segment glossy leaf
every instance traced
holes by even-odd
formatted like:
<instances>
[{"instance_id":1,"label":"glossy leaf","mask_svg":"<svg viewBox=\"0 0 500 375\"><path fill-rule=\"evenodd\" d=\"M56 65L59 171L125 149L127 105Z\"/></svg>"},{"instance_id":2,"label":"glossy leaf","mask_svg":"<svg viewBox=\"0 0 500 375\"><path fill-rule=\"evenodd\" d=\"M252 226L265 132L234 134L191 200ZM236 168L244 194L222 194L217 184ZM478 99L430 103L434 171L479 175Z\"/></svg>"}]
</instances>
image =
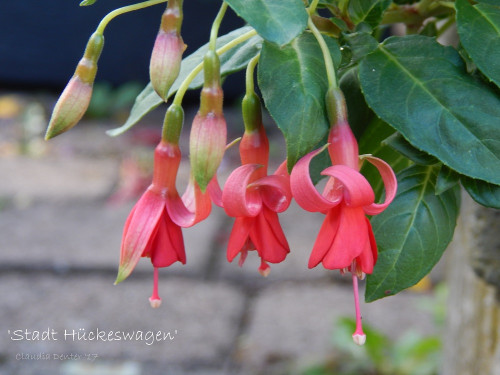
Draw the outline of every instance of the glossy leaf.
<instances>
[{"instance_id":1,"label":"glossy leaf","mask_svg":"<svg viewBox=\"0 0 500 375\"><path fill-rule=\"evenodd\" d=\"M443 47L432 38L415 35L404 37L392 37L388 39L362 61L360 67L360 81L368 104L380 117L402 133L415 147L436 157L448 166L462 174L494 183L500 184L500 173L498 173L500 162L500 128L497 123L500 116L500 98L494 90L466 74L463 64L457 52L452 47Z\"/></svg>"},{"instance_id":2,"label":"glossy leaf","mask_svg":"<svg viewBox=\"0 0 500 375\"><path fill-rule=\"evenodd\" d=\"M225 0L228 4L236 13L253 27L266 40L281 45L286 45L305 30L309 18L302 0Z\"/></svg>"},{"instance_id":3,"label":"glossy leaf","mask_svg":"<svg viewBox=\"0 0 500 375\"><path fill-rule=\"evenodd\" d=\"M432 165L438 163L438 160L434 157L412 146L400 133L396 132L389 137L384 140L383 143L391 147L411 160L417 164L424 165Z\"/></svg>"},{"instance_id":4,"label":"glossy leaf","mask_svg":"<svg viewBox=\"0 0 500 375\"><path fill-rule=\"evenodd\" d=\"M476 65L482 72L498 86L500 87L500 65L496 62L500 60L500 4L497 0L496 5L483 3L471 5L468 0L457 0L455 4L457 12L457 27L461 42L465 49Z\"/></svg>"},{"instance_id":5,"label":"glossy leaf","mask_svg":"<svg viewBox=\"0 0 500 375\"><path fill-rule=\"evenodd\" d=\"M221 68L221 75L225 76L245 68L249 61L260 52L262 40L259 36L255 36L233 48L220 56ZM116 136L121 134L129 129L139 121L148 113L160 105L164 101L157 95L150 82L137 97L130 114L124 125L115 129L110 130L106 133L111 136ZM190 55L182 61L181 69L178 77L172 86L169 92L168 97L172 96L178 89L183 81L191 72L195 67L203 61L204 56L208 49L208 43ZM247 26L236 30L217 39L217 49L242 35L252 29ZM192 82L189 87L192 89L203 86L203 72L200 72Z\"/></svg>"},{"instance_id":6,"label":"glossy leaf","mask_svg":"<svg viewBox=\"0 0 500 375\"><path fill-rule=\"evenodd\" d=\"M383 13L389 6L392 2L392 0L350 0L348 10L352 20L356 25L363 22L374 28L379 25L382 18Z\"/></svg>"},{"instance_id":7,"label":"glossy leaf","mask_svg":"<svg viewBox=\"0 0 500 375\"><path fill-rule=\"evenodd\" d=\"M470 178L463 176L459 179L465 189L474 200L478 203L484 206L489 207L500 209L500 185L489 184L484 181Z\"/></svg>"},{"instance_id":8,"label":"glossy leaf","mask_svg":"<svg viewBox=\"0 0 500 375\"><path fill-rule=\"evenodd\" d=\"M420 166L414 165L404 170L398 174L398 193L391 205L382 213L372 218L372 225L379 249L379 257L376 265L373 274L368 276L365 297L367 302L395 294L415 284L427 274L439 260L452 238L459 212L460 198L460 189L456 186L439 195L435 195L435 183L439 167L433 166Z\"/></svg>"},{"instance_id":9,"label":"glossy leaf","mask_svg":"<svg viewBox=\"0 0 500 375\"><path fill-rule=\"evenodd\" d=\"M270 113L285 136L287 148L288 165L289 171L299 158L314 149L325 135L329 127L325 110L325 96L327 88L326 73L322 54L317 41L312 34L303 34L287 46L281 48L272 43L264 42L259 62L258 77L259 84L265 104ZM325 38L330 48L334 62L338 66L340 59L340 52L338 44L331 38Z\"/></svg>"},{"instance_id":10,"label":"glossy leaf","mask_svg":"<svg viewBox=\"0 0 500 375\"><path fill-rule=\"evenodd\" d=\"M84 0L82 1L81 1L79 5L82 6L87 6L92 5L98 0Z\"/></svg>"},{"instance_id":11,"label":"glossy leaf","mask_svg":"<svg viewBox=\"0 0 500 375\"><path fill-rule=\"evenodd\" d=\"M436 195L440 195L449 189L455 186L459 183L459 179L460 175L453 170L449 168L444 165L442 165L439 171L436 182L436 192L435 190Z\"/></svg>"},{"instance_id":12,"label":"glossy leaf","mask_svg":"<svg viewBox=\"0 0 500 375\"><path fill-rule=\"evenodd\" d=\"M366 32L354 32L356 33L344 34L344 38L345 46L343 51L349 52L348 60L348 64L354 64L361 60L368 54L375 50L378 46L377 40L370 34Z\"/></svg>"}]
</instances>

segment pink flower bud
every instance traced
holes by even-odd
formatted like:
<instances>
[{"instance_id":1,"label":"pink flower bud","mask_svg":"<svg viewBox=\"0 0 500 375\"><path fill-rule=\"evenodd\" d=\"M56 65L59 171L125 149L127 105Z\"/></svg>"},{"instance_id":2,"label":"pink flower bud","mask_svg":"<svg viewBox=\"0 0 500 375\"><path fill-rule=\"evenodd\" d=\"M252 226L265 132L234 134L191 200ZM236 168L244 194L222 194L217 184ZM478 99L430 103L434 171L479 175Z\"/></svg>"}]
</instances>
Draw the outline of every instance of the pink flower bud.
<instances>
[{"instance_id":1,"label":"pink flower bud","mask_svg":"<svg viewBox=\"0 0 500 375\"><path fill-rule=\"evenodd\" d=\"M182 1L170 0L168 6L162 17L161 26L156 38L150 62L150 78L153 87L160 97L166 101L170 88L178 76L180 69L182 59L182 55L186 47L180 34L180 30L182 22Z\"/></svg>"},{"instance_id":2,"label":"pink flower bud","mask_svg":"<svg viewBox=\"0 0 500 375\"><path fill-rule=\"evenodd\" d=\"M217 169L222 160L225 149L227 132L224 115L211 112L205 115L198 113L193 122L190 135L190 158L193 174L202 191L205 191L208 184L217 171Z\"/></svg>"},{"instance_id":3,"label":"pink flower bud","mask_svg":"<svg viewBox=\"0 0 500 375\"><path fill-rule=\"evenodd\" d=\"M93 84L97 70L97 62L103 47L104 41L103 35L95 32L89 39L83 58L78 63L75 73L68 83L55 106L49 123L45 138L47 140L56 136L70 129L78 123L88 108L92 96Z\"/></svg>"}]
</instances>

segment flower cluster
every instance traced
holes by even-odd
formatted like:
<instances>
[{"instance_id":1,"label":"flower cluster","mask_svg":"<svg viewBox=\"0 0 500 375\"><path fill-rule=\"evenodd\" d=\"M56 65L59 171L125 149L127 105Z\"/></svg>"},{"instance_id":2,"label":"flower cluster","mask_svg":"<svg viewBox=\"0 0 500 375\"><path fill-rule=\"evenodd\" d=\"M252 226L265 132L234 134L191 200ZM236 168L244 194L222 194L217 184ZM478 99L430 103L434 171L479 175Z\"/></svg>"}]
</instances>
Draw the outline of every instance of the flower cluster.
<instances>
[{"instance_id":1,"label":"flower cluster","mask_svg":"<svg viewBox=\"0 0 500 375\"><path fill-rule=\"evenodd\" d=\"M290 248L277 216L288 208L293 197L304 210L326 214L315 241L309 261L310 269L321 263L327 269L338 269L342 274L350 272L353 280L357 327L352 339L360 345L365 341L359 308L358 279L372 273L377 259L377 247L370 223L366 215L376 215L383 211L395 197L397 182L393 171L387 163L370 155L358 156L358 145L347 121L347 110L342 92L334 84L327 92L325 102L330 122L329 140L326 145L306 155L291 167L284 160L273 174L268 174L269 154L269 143L262 121L260 101L253 88L253 74L259 56L251 60L247 69L247 91L242 104L245 129L239 145L241 165L232 172L220 190L216 174L226 148L227 137L226 123L223 112L223 96L219 56L214 44L218 27L217 21L212 30L209 48L199 69L203 69L204 83L201 93L200 107L191 127L189 152L191 168L190 182L182 196L178 193L176 179L182 155L178 142L185 118L181 104L183 94L196 74L196 68L179 86L173 102L166 112L161 140L154 152L154 170L151 184L133 208L125 224L122 241L118 274L116 283L123 281L131 274L141 257L149 257L154 268L153 289L150 301L152 307L159 307L161 303L158 288L158 270L177 262L186 263L186 255L181 228L190 227L208 217L213 203L223 208L227 215L235 219L227 247L227 258L230 262L239 255L239 266L243 265L249 251L256 251L261 260L258 270L264 277L270 273L270 263L281 263L290 252ZM166 102L179 75L183 52L185 48L180 32L182 20L182 0L170 0L162 20L151 58L150 73L152 85L159 96ZM73 77L56 105L47 133L48 139L67 130L76 124L87 108L103 42L102 32L96 32L92 37ZM323 193L319 193L310 178L309 165L312 159L327 148L332 164L321 173L328 177ZM376 203L373 189L360 172L360 165L365 160L377 167L385 186L385 198L383 203ZM227 6L224 2L218 17L219 21Z\"/></svg>"}]
</instances>

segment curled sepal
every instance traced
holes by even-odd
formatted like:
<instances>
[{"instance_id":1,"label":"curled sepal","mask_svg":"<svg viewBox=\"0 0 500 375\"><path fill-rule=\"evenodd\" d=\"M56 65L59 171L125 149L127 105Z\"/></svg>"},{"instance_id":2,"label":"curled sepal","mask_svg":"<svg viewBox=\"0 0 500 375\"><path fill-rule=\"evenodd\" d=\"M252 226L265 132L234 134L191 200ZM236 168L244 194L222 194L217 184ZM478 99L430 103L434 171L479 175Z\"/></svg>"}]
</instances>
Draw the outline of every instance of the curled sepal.
<instances>
[{"instance_id":1,"label":"curled sepal","mask_svg":"<svg viewBox=\"0 0 500 375\"><path fill-rule=\"evenodd\" d=\"M248 189L256 188L260 191L262 200L267 207L271 210L278 213L283 212L288 208L291 202L292 198L289 179L286 176L273 174L275 175L265 176L252 183L248 187Z\"/></svg>"},{"instance_id":2,"label":"curled sepal","mask_svg":"<svg viewBox=\"0 0 500 375\"><path fill-rule=\"evenodd\" d=\"M340 182L343 187L343 191L344 201L347 206L357 207L371 205L374 201L374 192L366 178L354 169L344 165L334 165L321 172L322 175L326 175L332 177Z\"/></svg>"},{"instance_id":3,"label":"curled sepal","mask_svg":"<svg viewBox=\"0 0 500 375\"><path fill-rule=\"evenodd\" d=\"M261 211L262 205L262 201L259 189L255 188L249 188L248 186L253 173L257 170L262 167L256 164L245 164L235 169L228 178L224 186L222 194L222 200L224 209L229 216L236 217L244 216L249 217L254 217Z\"/></svg>"},{"instance_id":4,"label":"curled sepal","mask_svg":"<svg viewBox=\"0 0 500 375\"><path fill-rule=\"evenodd\" d=\"M309 165L313 157L314 157L323 151L327 146L325 146L306 155L298 161L292 170L290 177L291 190L294 198L297 202L304 210L312 212L322 212L339 204L342 199L342 193L341 189L335 190L336 194L330 194L329 199L327 199L317 191L310 177L309 170Z\"/></svg>"},{"instance_id":5,"label":"curled sepal","mask_svg":"<svg viewBox=\"0 0 500 375\"><path fill-rule=\"evenodd\" d=\"M167 8L162 16L161 26L157 35L151 57L150 64L150 77L152 86L160 97L166 101L168 97L169 90L179 74L182 59L182 55L186 47L180 34L181 25L183 16L182 11L182 1L176 1L170 0L168 4Z\"/></svg>"},{"instance_id":6,"label":"curled sepal","mask_svg":"<svg viewBox=\"0 0 500 375\"><path fill-rule=\"evenodd\" d=\"M68 83L58 100L55 106L46 132L45 139L48 140L74 127L81 119L87 110L91 99L94 81L97 70L97 62L103 48L104 42L104 38L102 34L95 32L89 39L83 58L78 63L75 73Z\"/></svg>"},{"instance_id":7,"label":"curled sepal","mask_svg":"<svg viewBox=\"0 0 500 375\"><path fill-rule=\"evenodd\" d=\"M380 174L382 178L384 184L385 190L385 199L383 203L373 203L369 205L364 207L364 212L369 215L376 215L384 211L393 200L395 198L397 190L397 180L393 170L390 165L381 159L368 155L364 155L359 158L362 160L367 160L376 167Z\"/></svg>"}]
</instances>

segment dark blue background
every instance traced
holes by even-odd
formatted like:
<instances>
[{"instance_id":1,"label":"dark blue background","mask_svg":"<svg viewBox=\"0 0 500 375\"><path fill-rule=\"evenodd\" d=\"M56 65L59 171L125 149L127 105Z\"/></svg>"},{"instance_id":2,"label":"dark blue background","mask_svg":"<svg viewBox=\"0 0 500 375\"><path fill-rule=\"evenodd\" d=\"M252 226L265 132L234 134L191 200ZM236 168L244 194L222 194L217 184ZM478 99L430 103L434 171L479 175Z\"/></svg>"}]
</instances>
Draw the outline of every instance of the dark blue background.
<instances>
[{"instance_id":1,"label":"dark blue background","mask_svg":"<svg viewBox=\"0 0 500 375\"><path fill-rule=\"evenodd\" d=\"M102 18L110 11L119 7L139 2L119 0L98 0L93 6L79 7L79 0L0 0L0 88L21 89L43 89L59 90L65 86L83 53L87 40ZM147 82L150 54L163 12L167 5L162 3L158 5L119 16L110 22L105 32L105 46L99 62L97 81L106 81L116 85L131 81ZM211 25L221 3L215 0L184 0L184 22L182 33L185 42L188 46L185 56L207 42ZM242 21L229 9L219 31L221 35L243 25ZM236 94L240 91L240 84L233 81L223 86L228 96Z\"/></svg>"}]
</instances>

